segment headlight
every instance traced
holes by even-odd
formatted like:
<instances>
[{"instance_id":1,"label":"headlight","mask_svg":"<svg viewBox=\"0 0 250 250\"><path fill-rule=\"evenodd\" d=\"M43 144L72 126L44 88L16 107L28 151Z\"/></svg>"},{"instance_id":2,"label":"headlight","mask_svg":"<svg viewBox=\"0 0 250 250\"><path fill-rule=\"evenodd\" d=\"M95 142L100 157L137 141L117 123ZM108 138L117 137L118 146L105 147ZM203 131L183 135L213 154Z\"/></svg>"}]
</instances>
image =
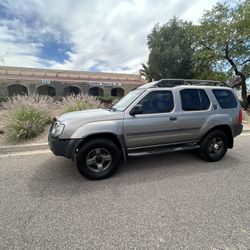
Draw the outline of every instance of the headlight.
<instances>
[{"instance_id":1,"label":"headlight","mask_svg":"<svg viewBox=\"0 0 250 250\"><path fill-rule=\"evenodd\" d=\"M58 122L55 122L52 128L52 129L51 133L56 136L59 136L63 131L65 125L57 121Z\"/></svg>"}]
</instances>

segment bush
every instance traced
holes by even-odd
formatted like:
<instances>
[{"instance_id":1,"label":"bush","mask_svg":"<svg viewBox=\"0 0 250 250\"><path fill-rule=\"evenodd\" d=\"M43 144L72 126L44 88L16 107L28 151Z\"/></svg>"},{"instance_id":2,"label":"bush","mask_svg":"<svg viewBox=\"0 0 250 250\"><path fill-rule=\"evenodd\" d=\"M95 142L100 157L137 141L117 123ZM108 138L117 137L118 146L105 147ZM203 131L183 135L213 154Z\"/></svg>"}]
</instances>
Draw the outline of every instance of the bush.
<instances>
[{"instance_id":1,"label":"bush","mask_svg":"<svg viewBox=\"0 0 250 250\"><path fill-rule=\"evenodd\" d=\"M112 106L118 102L121 98L122 97L118 97L108 96L106 97L97 97L100 102L104 104L104 107L108 108Z\"/></svg>"},{"instance_id":2,"label":"bush","mask_svg":"<svg viewBox=\"0 0 250 250\"><path fill-rule=\"evenodd\" d=\"M2 107L6 110L3 113L2 118L6 121L4 126L6 131L7 141L13 142L22 139L27 139L35 137L44 131L47 124L51 122L51 118L50 117L56 105L53 98L48 96L42 96L36 95L24 96L16 95L18 96L8 97L6 102L2 103Z\"/></svg>"},{"instance_id":3,"label":"bush","mask_svg":"<svg viewBox=\"0 0 250 250\"><path fill-rule=\"evenodd\" d=\"M7 96L1 96L0 94L0 103L5 102L9 99L8 98Z\"/></svg>"},{"instance_id":4,"label":"bush","mask_svg":"<svg viewBox=\"0 0 250 250\"><path fill-rule=\"evenodd\" d=\"M85 110L90 109L103 108L103 106L99 100L96 97L87 95L80 94L78 95L72 95L65 97L63 97L62 101L62 105L63 113L75 111Z\"/></svg>"},{"instance_id":5,"label":"bush","mask_svg":"<svg viewBox=\"0 0 250 250\"><path fill-rule=\"evenodd\" d=\"M103 97L101 96L96 97L102 102L105 103L110 103L111 104L114 100L118 99L118 97L108 96Z\"/></svg>"},{"instance_id":6,"label":"bush","mask_svg":"<svg viewBox=\"0 0 250 250\"><path fill-rule=\"evenodd\" d=\"M44 131L46 125L51 122L51 120L48 114L44 111L43 111L31 106L23 106L11 111L9 123L8 134L7 136L12 140L27 139L35 137Z\"/></svg>"}]
</instances>

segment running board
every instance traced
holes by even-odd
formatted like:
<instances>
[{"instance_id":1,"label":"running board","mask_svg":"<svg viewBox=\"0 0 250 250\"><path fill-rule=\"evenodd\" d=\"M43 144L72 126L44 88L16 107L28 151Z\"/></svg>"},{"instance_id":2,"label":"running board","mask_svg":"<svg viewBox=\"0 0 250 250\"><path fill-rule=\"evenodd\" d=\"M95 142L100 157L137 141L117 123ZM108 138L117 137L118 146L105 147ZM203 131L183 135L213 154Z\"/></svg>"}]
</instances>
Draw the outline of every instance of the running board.
<instances>
[{"instance_id":1,"label":"running board","mask_svg":"<svg viewBox=\"0 0 250 250\"><path fill-rule=\"evenodd\" d=\"M141 156L154 154L158 154L170 152L176 152L180 151L196 149L200 148L200 145L199 145L195 144L197 145L192 145L180 146L172 147L157 149L148 149L147 151L133 152L128 152L128 156Z\"/></svg>"}]
</instances>

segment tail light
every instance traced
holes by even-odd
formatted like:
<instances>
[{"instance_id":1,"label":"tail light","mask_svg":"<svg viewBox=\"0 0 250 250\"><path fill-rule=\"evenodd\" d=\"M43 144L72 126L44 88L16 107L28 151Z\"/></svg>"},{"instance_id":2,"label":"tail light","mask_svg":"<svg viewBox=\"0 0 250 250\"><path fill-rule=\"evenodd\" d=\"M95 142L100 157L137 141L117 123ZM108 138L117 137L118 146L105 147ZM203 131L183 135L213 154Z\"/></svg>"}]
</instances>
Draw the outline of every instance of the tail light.
<instances>
[{"instance_id":1,"label":"tail light","mask_svg":"<svg viewBox=\"0 0 250 250\"><path fill-rule=\"evenodd\" d=\"M242 108L239 113L239 124L242 124L243 118L243 113Z\"/></svg>"}]
</instances>

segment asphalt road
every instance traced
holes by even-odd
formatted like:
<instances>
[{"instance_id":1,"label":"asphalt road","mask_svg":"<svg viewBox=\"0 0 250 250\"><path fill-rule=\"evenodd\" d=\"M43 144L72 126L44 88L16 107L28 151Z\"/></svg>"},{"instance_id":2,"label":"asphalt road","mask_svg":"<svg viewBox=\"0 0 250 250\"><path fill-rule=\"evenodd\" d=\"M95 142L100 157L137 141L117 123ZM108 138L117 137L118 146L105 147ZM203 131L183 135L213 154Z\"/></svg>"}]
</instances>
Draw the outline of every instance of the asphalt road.
<instances>
[{"instance_id":1,"label":"asphalt road","mask_svg":"<svg viewBox=\"0 0 250 250\"><path fill-rule=\"evenodd\" d=\"M244 135L236 139L235 148L229 151L225 158L221 161L216 163L208 163L204 162L189 152L183 152L137 158L130 158L126 166L122 166L116 175L109 179L101 181L88 181L79 175L73 163L69 160L54 156L48 152L35 152L24 155L15 154L8 156L0 156L0 249L130 249L226 249L230 250L239 249L250 249L250 136Z\"/></svg>"}]
</instances>

